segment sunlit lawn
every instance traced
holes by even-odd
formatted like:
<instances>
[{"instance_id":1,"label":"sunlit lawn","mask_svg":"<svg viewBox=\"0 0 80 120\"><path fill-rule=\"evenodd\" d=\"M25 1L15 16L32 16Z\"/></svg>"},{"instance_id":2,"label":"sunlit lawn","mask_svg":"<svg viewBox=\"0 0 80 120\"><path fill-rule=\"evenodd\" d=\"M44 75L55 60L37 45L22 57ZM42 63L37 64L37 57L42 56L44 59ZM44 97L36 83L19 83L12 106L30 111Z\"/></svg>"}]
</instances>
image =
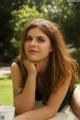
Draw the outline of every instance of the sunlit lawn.
<instances>
[{"instance_id":1,"label":"sunlit lawn","mask_svg":"<svg viewBox=\"0 0 80 120\"><path fill-rule=\"evenodd\" d=\"M10 78L3 78L5 79L0 79L0 105L13 105L13 93L12 90L13 92L12 87L12 82Z\"/></svg>"}]
</instances>

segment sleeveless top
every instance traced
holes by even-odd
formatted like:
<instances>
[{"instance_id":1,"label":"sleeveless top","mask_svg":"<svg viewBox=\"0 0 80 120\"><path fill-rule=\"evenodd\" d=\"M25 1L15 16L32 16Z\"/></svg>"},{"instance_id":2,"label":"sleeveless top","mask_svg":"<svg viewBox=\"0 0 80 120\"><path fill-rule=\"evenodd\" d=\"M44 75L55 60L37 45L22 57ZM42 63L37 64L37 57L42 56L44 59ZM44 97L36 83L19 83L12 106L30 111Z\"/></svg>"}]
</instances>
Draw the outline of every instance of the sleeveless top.
<instances>
[{"instance_id":1,"label":"sleeveless top","mask_svg":"<svg viewBox=\"0 0 80 120\"><path fill-rule=\"evenodd\" d=\"M63 101L61 105L60 106L59 110L57 111L61 111L66 105L70 105L71 100L74 90L76 86L74 85L72 89L69 88ZM43 96L39 91L37 88L36 92L36 96L35 97L36 101L43 101L43 104L45 104L45 102L43 100ZM21 69L21 66L19 60L18 61L17 59L13 61L16 62ZM55 102L56 102L56 101L55 100Z\"/></svg>"}]
</instances>

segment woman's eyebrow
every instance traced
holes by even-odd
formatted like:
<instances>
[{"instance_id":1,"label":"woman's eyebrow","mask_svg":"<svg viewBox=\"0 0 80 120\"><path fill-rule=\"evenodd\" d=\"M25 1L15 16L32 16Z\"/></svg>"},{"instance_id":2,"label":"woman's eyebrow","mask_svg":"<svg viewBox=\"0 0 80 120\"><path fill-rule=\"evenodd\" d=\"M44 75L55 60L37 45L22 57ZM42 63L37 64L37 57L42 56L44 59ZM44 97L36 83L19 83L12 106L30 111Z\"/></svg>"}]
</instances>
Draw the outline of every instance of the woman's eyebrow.
<instances>
[{"instance_id":1,"label":"woman's eyebrow","mask_svg":"<svg viewBox=\"0 0 80 120\"><path fill-rule=\"evenodd\" d=\"M26 37L32 37L32 36L27 34Z\"/></svg>"},{"instance_id":2,"label":"woman's eyebrow","mask_svg":"<svg viewBox=\"0 0 80 120\"><path fill-rule=\"evenodd\" d=\"M46 36L40 35L36 35L36 38L41 38L46 39ZM34 37L32 35L28 34L27 33L26 37Z\"/></svg>"},{"instance_id":3,"label":"woman's eyebrow","mask_svg":"<svg viewBox=\"0 0 80 120\"><path fill-rule=\"evenodd\" d=\"M41 38L46 38L44 36L38 35L40 36L35 36Z\"/></svg>"}]
</instances>

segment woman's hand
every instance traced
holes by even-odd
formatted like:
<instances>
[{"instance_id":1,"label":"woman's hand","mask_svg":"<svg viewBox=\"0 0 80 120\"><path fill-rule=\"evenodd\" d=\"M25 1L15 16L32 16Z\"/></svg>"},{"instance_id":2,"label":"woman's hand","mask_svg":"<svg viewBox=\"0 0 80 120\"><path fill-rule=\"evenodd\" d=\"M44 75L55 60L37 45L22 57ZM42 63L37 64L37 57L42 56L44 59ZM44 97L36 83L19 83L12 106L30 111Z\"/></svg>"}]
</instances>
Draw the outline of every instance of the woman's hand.
<instances>
[{"instance_id":1,"label":"woman's hand","mask_svg":"<svg viewBox=\"0 0 80 120\"><path fill-rule=\"evenodd\" d=\"M26 60L25 59L23 63L25 67L28 72L29 75L34 74L38 75L37 74L37 67L38 65L33 63L27 59Z\"/></svg>"}]
</instances>

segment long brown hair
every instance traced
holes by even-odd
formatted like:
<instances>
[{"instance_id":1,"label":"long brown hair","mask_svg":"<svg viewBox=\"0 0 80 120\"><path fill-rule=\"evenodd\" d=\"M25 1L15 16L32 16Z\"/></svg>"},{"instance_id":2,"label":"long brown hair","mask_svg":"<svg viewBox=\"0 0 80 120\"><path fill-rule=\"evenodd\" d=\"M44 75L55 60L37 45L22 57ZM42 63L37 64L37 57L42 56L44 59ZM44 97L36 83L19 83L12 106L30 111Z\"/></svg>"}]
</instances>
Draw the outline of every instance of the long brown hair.
<instances>
[{"instance_id":1,"label":"long brown hair","mask_svg":"<svg viewBox=\"0 0 80 120\"><path fill-rule=\"evenodd\" d=\"M23 42L21 42L20 57L21 67L24 74L24 76L26 76L26 72L23 65L23 60L24 60L26 56L24 48L25 39L27 34L29 30L34 28L38 28L43 32L44 32L45 36L46 34L50 40L52 46L54 50L50 55L49 65L51 72L49 75L50 76L50 80L48 82L48 86L44 89L47 89L47 91L51 91L53 89L54 91L57 90L58 87L63 84L70 74L70 72L72 76L71 81L71 85L70 85L71 87L76 79L77 67L76 61L73 59L68 51L68 49L66 45L62 34L60 28L59 30L59 26L56 23L48 21L49 20L42 19L38 19L33 21L29 24L25 25L22 35L21 41ZM26 82L22 83L25 84L25 83Z\"/></svg>"}]
</instances>

